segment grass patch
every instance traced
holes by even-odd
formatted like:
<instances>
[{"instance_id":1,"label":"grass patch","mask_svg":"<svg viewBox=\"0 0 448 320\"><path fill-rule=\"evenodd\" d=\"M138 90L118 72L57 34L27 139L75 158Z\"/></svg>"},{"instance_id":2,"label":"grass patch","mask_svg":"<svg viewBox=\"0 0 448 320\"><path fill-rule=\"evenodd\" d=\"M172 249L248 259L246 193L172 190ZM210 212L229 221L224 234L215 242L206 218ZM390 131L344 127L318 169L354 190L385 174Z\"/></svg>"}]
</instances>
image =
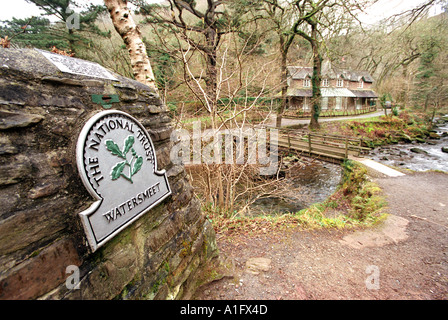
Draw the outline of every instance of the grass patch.
<instances>
[{"instance_id":1,"label":"grass patch","mask_svg":"<svg viewBox=\"0 0 448 320\"><path fill-rule=\"evenodd\" d=\"M348 122L352 122L356 121L361 123L370 122L387 122L384 120L384 116L373 116L375 117L364 118L360 118L356 120L343 120L345 119L335 120L336 121Z\"/></svg>"},{"instance_id":2,"label":"grass patch","mask_svg":"<svg viewBox=\"0 0 448 320\"><path fill-rule=\"evenodd\" d=\"M387 203L381 194L381 189L374 183L369 180L366 169L361 164L348 160L343 163L344 175L341 184L335 192L324 202L315 204L298 212L279 215L268 215L252 217L236 217L226 218L221 214L214 212L210 207L204 208L217 233L226 235L239 234L269 233L274 231L323 229L325 228L348 229L359 227L370 227L385 219L386 215L381 211Z\"/></svg>"},{"instance_id":3,"label":"grass patch","mask_svg":"<svg viewBox=\"0 0 448 320\"><path fill-rule=\"evenodd\" d=\"M365 145L372 148L382 145L393 144L401 142L409 143L413 141L424 142L430 136L431 124L427 121L427 117L422 114L410 114L406 112L402 112L397 116L384 116L354 120L346 120L323 123L320 130L321 133L333 133L355 138L363 137Z\"/></svg>"}]
</instances>

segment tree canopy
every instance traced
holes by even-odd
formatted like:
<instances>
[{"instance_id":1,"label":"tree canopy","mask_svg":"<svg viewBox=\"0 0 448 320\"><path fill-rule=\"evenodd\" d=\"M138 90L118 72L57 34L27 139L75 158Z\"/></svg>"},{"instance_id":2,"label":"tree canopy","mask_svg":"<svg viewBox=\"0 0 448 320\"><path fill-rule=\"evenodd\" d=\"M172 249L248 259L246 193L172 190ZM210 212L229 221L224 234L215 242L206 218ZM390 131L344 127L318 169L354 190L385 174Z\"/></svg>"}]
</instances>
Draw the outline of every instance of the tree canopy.
<instances>
[{"instance_id":1,"label":"tree canopy","mask_svg":"<svg viewBox=\"0 0 448 320\"><path fill-rule=\"evenodd\" d=\"M420 4L412 9L370 26L363 25L358 19L360 13L376 0L259 0L199 0L195 1L173 0L155 4L140 0L132 0L134 15L153 66L155 80L166 101L176 104L180 101L198 101L205 112L218 112L222 100L261 97L275 99L279 118L285 109L288 86L286 67L292 65L314 67L313 86L315 119L318 120L319 110L320 65L324 59L342 68L368 71L375 79L375 85L379 95L390 93L396 102L405 105L413 104L428 107L436 97L443 97L444 86L436 86L445 81L446 36L448 0L422 0ZM116 35L105 5L94 6L74 0L26 0L29 4L40 8L43 15L22 19L14 18L0 23L0 37L4 46L31 47L50 50L54 47L74 53L79 57L99 62L127 76L132 76L130 59L124 42ZM442 13L434 17L429 16L428 9L435 6L441 7ZM426 94L438 87L438 94Z\"/></svg>"}]
</instances>

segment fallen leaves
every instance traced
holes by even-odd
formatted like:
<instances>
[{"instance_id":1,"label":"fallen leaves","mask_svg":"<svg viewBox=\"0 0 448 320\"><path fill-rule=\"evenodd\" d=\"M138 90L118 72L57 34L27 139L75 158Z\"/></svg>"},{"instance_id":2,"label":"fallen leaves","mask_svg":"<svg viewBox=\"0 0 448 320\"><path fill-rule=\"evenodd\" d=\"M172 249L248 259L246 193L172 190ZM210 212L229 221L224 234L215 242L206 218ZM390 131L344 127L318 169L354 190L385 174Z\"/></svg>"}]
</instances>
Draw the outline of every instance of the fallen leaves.
<instances>
[{"instance_id":1,"label":"fallen leaves","mask_svg":"<svg viewBox=\"0 0 448 320\"><path fill-rule=\"evenodd\" d=\"M59 50L59 49L55 47L57 46L53 46L51 50L52 53L55 53L61 55L70 57L74 57L76 55L73 53L71 53L70 49L69 52L63 50Z\"/></svg>"},{"instance_id":2,"label":"fallen leaves","mask_svg":"<svg viewBox=\"0 0 448 320\"><path fill-rule=\"evenodd\" d=\"M298 217L292 214L287 214L279 216L268 216L244 217L229 219L218 217L213 217L213 224L217 235L223 235L227 237L242 235L267 234L271 234L276 231L281 231L292 230L305 227L303 221Z\"/></svg>"},{"instance_id":3,"label":"fallen leaves","mask_svg":"<svg viewBox=\"0 0 448 320\"><path fill-rule=\"evenodd\" d=\"M11 43L9 39L8 40L8 36L5 36L5 38L0 38L0 47L6 48L10 48Z\"/></svg>"}]
</instances>

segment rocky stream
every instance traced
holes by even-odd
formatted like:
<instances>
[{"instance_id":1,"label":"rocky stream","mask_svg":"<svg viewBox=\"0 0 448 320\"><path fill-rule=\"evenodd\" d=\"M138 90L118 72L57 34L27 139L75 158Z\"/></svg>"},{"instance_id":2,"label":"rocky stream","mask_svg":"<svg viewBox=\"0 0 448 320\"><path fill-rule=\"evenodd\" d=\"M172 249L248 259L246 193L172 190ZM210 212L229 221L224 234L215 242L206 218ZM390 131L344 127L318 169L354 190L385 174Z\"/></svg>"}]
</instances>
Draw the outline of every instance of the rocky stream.
<instances>
[{"instance_id":1,"label":"rocky stream","mask_svg":"<svg viewBox=\"0 0 448 320\"><path fill-rule=\"evenodd\" d=\"M328 198L337 189L342 177L342 169L340 165L312 159L291 156L283 158L283 166L289 173L288 179L295 188L301 187L298 193L286 194L282 197L268 197L255 201L251 207L251 215L282 214L290 212L297 212L315 203L321 202ZM380 163L390 166L418 171L436 170L448 172L448 116L437 120L437 125L434 130L437 135L423 143L415 142L381 146L372 150L365 156Z\"/></svg>"},{"instance_id":2,"label":"rocky stream","mask_svg":"<svg viewBox=\"0 0 448 320\"><path fill-rule=\"evenodd\" d=\"M437 121L438 125L434 130L437 135L423 143L414 142L412 143L401 144L382 146L374 149L366 156L371 159L377 161L386 165L418 171L437 170L448 172L448 122L440 119Z\"/></svg>"}]
</instances>

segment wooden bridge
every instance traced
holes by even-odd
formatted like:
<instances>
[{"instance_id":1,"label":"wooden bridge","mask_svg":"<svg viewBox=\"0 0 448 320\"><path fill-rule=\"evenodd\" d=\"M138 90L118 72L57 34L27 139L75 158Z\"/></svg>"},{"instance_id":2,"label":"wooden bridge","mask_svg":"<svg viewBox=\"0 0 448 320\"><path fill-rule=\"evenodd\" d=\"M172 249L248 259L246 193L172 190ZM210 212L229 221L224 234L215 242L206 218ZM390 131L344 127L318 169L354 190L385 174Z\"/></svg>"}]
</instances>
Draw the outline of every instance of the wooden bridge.
<instances>
[{"instance_id":1,"label":"wooden bridge","mask_svg":"<svg viewBox=\"0 0 448 320\"><path fill-rule=\"evenodd\" d=\"M331 162L340 162L351 157L349 156L359 157L371 148L363 147L363 139L355 139L339 135L315 133L290 129L281 128L279 131L278 146L281 147L300 152L307 155L316 157Z\"/></svg>"}]
</instances>

